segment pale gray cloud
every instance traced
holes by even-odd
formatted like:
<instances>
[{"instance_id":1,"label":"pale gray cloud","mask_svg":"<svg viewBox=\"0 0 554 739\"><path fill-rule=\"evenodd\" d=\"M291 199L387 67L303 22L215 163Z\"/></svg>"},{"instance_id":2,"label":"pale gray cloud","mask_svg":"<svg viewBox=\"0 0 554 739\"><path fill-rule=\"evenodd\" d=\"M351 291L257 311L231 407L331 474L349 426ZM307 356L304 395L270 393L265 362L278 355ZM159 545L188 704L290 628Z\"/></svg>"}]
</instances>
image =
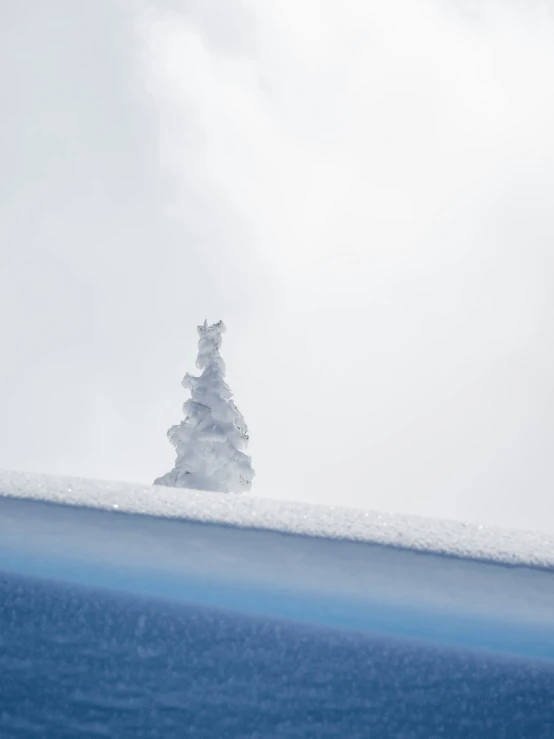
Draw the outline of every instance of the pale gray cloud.
<instances>
[{"instance_id":1,"label":"pale gray cloud","mask_svg":"<svg viewBox=\"0 0 554 739\"><path fill-rule=\"evenodd\" d=\"M398 2L390 3L295 1L97 3L88 7L58 0L50 4L20 3L2 23L4 105L9 114L2 121L3 188L1 305L5 350L1 388L3 465L148 481L170 467L172 451L163 434L180 416L180 376L193 368L197 322L223 318L229 327L223 347L230 383L251 430L257 494L545 527L554 509L550 490L554 482L552 370L554 191L554 22L545 3Z\"/></svg>"}]
</instances>

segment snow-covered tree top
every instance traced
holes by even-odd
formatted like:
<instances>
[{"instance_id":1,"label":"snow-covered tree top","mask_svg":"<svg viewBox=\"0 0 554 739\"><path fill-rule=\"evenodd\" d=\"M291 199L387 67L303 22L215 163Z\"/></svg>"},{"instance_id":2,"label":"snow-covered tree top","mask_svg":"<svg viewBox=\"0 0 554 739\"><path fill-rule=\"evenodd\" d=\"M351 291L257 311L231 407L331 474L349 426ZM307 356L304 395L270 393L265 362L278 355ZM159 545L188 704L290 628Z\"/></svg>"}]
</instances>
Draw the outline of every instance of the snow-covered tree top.
<instances>
[{"instance_id":1,"label":"snow-covered tree top","mask_svg":"<svg viewBox=\"0 0 554 739\"><path fill-rule=\"evenodd\" d=\"M222 342L222 334L226 332L226 327L223 321L219 321L211 325L205 319L204 323L197 327L199 338L198 346L199 350L196 365L200 369L204 369L212 362L217 363L221 368L222 373L225 374L225 365L220 356L219 352Z\"/></svg>"}]
</instances>

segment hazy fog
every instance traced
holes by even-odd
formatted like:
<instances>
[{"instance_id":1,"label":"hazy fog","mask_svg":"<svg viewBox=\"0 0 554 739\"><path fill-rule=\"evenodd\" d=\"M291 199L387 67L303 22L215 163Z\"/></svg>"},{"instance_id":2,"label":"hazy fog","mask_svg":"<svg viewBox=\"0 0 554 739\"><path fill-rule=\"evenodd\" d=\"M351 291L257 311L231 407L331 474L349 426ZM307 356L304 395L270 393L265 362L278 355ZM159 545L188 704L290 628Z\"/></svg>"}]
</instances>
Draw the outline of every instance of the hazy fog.
<instances>
[{"instance_id":1,"label":"hazy fog","mask_svg":"<svg viewBox=\"0 0 554 739\"><path fill-rule=\"evenodd\" d=\"M554 12L552 3L466 0L371 3L364 0L192 0L151 2L23 0L0 9L0 186L0 466L148 482L170 469L174 455L164 433L181 418L182 375L194 370L197 322L223 319L228 327L222 350L237 403L250 427L256 494L554 529L554 84Z\"/></svg>"}]
</instances>

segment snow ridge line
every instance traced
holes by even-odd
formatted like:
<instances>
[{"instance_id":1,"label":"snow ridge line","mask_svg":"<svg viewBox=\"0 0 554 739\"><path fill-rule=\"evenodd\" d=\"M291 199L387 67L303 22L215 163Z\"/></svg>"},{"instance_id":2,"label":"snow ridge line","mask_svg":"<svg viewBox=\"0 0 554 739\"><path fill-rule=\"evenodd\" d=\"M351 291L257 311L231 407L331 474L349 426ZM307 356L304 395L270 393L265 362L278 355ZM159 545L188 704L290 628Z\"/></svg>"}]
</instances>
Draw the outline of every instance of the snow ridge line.
<instances>
[{"instance_id":1,"label":"snow ridge line","mask_svg":"<svg viewBox=\"0 0 554 739\"><path fill-rule=\"evenodd\" d=\"M475 560L507 566L519 566L554 570L554 537L535 530L512 530L477 524L334 506L265 499L256 496L214 493L140 484L0 470L0 505L3 498L24 500L200 523L266 531L292 535L340 540L412 550L425 554Z\"/></svg>"}]
</instances>

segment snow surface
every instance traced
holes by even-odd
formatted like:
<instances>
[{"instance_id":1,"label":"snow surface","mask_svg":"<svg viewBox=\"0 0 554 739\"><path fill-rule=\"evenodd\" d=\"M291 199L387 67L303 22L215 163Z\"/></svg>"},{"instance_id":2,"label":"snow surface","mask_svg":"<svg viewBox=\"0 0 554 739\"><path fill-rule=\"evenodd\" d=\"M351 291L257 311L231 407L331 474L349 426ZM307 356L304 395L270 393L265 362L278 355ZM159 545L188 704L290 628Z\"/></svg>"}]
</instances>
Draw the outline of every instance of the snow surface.
<instances>
[{"instance_id":1,"label":"snow surface","mask_svg":"<svg viewBox=\"0 0 554 739\"><path fill-rule=\"evenodd\" d=\"M4 472L0 476L0 737L40 736L195 737L206 739L336 738L423 739L550 739L554 734L554 594L553 541L531 532L506 532L469 525L185 490Z\"/></svg>"},{"instance_id":2,"label":"snow surface","mask_svg":"<svg viewBox=\"0 0 554 739\"><path fill-rule=\"evenodd\" d=\"M265 530L297 535L377 544L418 551L513 565L554 569L554 537L538 531L528 530L511 530L476 524L370 511L343 507L264 499L260 497L227 495L131 483L103 481L0 470L0 496L109 510L202 523Z\"/></svg>"},{"instance_id":3,"label":"snow surface","mask_svg":"<svg viewBox=\"0 0 554 739\"><path fill-rule=\"evenodd\" d=\"M102 590L0 575L0 736L4 739L36 737L77 737L239 739L550 739L554 734L553 710L554 670L551 665L373 637L358 634L169 603Z\"/></svg>"},{"instance_id":4,"label":"snow surface","mask_svg":"<svg viewBox=\"0 0 554 739\"><path fill-rule=\"evenodd\" d=\"M424 639L554 659L554 575L551 540L541 534L494 531L473 526L250 498L167 488L3 473L0 480L0 554L3 570L39 577L53 577L85 584L94 584L260 614Z\"/></svg>"}]
</instances>

